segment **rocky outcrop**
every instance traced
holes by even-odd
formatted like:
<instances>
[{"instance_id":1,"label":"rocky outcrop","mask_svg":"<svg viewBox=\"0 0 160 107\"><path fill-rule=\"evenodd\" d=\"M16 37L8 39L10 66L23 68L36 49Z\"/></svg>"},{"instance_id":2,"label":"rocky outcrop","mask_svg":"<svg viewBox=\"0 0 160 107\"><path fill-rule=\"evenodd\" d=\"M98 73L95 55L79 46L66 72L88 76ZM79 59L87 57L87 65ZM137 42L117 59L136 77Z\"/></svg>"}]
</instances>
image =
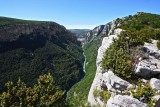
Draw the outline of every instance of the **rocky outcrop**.
<instances>
[{"instance_id":1,"label":"rocky outcrop","mask_svg":"<svg viewBox=\"0 0 160 107\"><path fill-rule=\"evenodd\" d=\"M148 107L147 104L143 103L136 99L130 96L123 95L125 96L120 95L116 95L116 96L110 98L107 103L107 107Z\"/></svg>"},{"instance_id":2,"label":"rocky outcrop","mask_svg":"<svg viewBox=\"0 0 160 107\"><path fill-rule=\"evenodd\" d=\"M86 34L86 42L88 42L92 41L95 37L99 36L104 28L104 25L102 25L95 27L95 28L87 33Z\"/></svg>"},{"instance_id":3,"label":"rocky outcrop","mask_svg":"<svg viewBox=\"0 0 160 107\"><path fill-rule=\"evenodd\" d=\"M120 25L121 24L117 21L115 20L111 22L110 22L105 25L101 25L96 27L92 30L87 33L86 34L86 43L92 41L95 37L102 36L107 36L112 34L115 32L113 32L116 27Z\"/></svg>"},{"instance_id":4,"label":"rocky outcrop","mask_svg":"<svg viewBox=\"0 0 160 107\"><path fill-rule=\"evenodd\" d=\"M99 36L100 35L107 36L103 38L102 45L99 47L98 52L96 64L97 68L95 77L92 84L88 97L88 101L92 106L94 105L102 107L102 106L111 107L148 107L147 103L151 103L154 105L153 101L154 99L158 100L160 97L160 66L160 51L157 47L157 40L152 40L152 42L150 43L144 43L143 47L142 44L137 43L134 47L130 47L130 46L127 42L127 52L132 54L128 55L131 61L132 67L130 70L138 76L133 76L133 79L140 79L140 80L137 85L132 81L130 84L128 81L124 80L113 73L111 69L102 70L101 64L103 59L104 53L108 47L112 44L113 40L112 39L117 37L122 31L122 29L115 29L121 24L128 24L128 21L131 21L131 16L127 17L125 17L121 19L117 19L117 20L106 24L100 34L95 33L95 35ZM135 96L137 96L142 95L140 94L146 91L141 91L143 89L148 88L152 91L148 91L153 95L149 96L148 94L145 98L144 94L139 98ZM150 101L144 102L146 101L142 100L148 97L151 97ZM140 15L144 13L139 13L136 15ZM88 35L90 36L93 40L92 35ZM130 39L132 42L132 36ZM129 61L126 63L130 63ZM108 101L108 97L110 97L109 99ZM123 28L123 26L120 27ZM133 55L132 53L133 50ZM114 66L113 69L115 68ZM134 94L136 93L137 95Z\"/></svg>"},{"instance_id":5,"label":"rocky outcrop","mask_svg":"<svg viewBox=\"0 0 160 107\"><path fill-rule=\"evenodd\" d=\"M101 65L102 59L104 55L104 53L108 47L112 44L113 40L113 38L117 38L117 37L122 31L122 29L118 29L120 28L116 29L115 29L113 33L115 35L109 35L108 37L104 37L102 43L103 44L99 47L98 52L96 64L97 67L96 74L89 92L88 98L88 102L92 105L96 105L110 107L122 107L120 106L127 107L148 107L147 104L145 104L136 99L131 96L127 96L126 93L129 88L133 87L133 85L126 81L122 79L116 75L110 70L103 71ZM111 96L109 99L107 103L105 103L101 97L95 97L93 93L94 93L95 90L99 90L106 91L110 92ZM115 93L119 95L117 95L115 97Z\"/></svg>"},{"instance_id":6,"label":"rocky outcrop","mask_svg":"<svg viewBox=\"0 0 160 107\"><path fill-rule=\"evenodd\" d=\"M147 53L148 57L144 58L140 58L139 61L139 62L136 67L135 72L136 74L144 78L149 78L154 77L156 76L157 78L160 74L160 60L159 62L160 54L160 50L158 50L157 45L157 41L155 40L153 40L152 43L145 43L143 47L144 48L142 48L146 55Z\"/></svg>"},{"instance_id":7,"label":"rocky outcrop","mask_svg":"<svg viewBox=\"0 0 160 107\"><path fill-rule=\"evenodd\" d=\"M113 38L115 38L118 36L116 35L112 35L108 37L104 37L102 43L102 44L98 50L97 61L96 60L97 67L96 74L93 82L89 92L88 99L88 100L91 104L92 105L96 105L97 103L95 100L93 93L95 89L100 88L101 88L102 79L103 77L101 63L105 50L107 49L112 42Z\"/></svg>"},{"instance_id":8,"label":"rocky outcrop","mask_svg":"<svg viewBox=\"0 0 160 107\"><path fill-rule=\"evenodd\" d=\"M130 82L128 82L124 80L123 80L115 75L114 75L112 71L108 71L107 73L107 70L104 74L101 66L102 59L104 55L104 53L108 47L112 44L113 40L113 38L117 38L118 34L123 30L120 29L116 29L114 33L116 34L114 35L109 35L108 37L104 37L102 43L103 44L99 47L98 52L96 64L97 66L96 74L91 87L89 92L88 99L89 103L91 103L91 105L95 105L100 104L101 106L102 102L99 98L100 97L95 98L93 94L95 92L93 91L97 89L108 88L106 89L114 92L117 91L117 92L120 91L120 92L131 86L132 85L128 83Z\"/></svg>"}]
</instances>

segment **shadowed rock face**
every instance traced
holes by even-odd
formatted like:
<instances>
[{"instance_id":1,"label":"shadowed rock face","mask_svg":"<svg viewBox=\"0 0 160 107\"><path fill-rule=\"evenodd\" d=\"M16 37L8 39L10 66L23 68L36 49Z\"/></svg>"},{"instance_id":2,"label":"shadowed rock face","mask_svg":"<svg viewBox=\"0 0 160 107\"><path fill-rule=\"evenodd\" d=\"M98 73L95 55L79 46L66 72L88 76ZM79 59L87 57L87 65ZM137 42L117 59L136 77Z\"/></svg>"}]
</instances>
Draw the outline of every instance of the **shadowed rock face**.
<instances>
[{"instance_id":1,"label":"shadowed rock face","mask_svg":"<svg viewBox=\"0 0 160 107\"><path fill-rule=\"evenodd\" d=\"M65 29L66 28L55 23L51 23L47 22L48 23L38 24L22 24L12 25L4 26L6 25L0 26L0 52L6 51L11 49L20 48L25 48L36 49L36 48L44 46L44 45L47 39L48 40L55 42L55 44L58 44L60 42L66 43L69 41L70 41L79 45L81 43L78 43L76 39L69 31ZM29 45L30 43L31 47Z\"/></svg>"}]
</instances>

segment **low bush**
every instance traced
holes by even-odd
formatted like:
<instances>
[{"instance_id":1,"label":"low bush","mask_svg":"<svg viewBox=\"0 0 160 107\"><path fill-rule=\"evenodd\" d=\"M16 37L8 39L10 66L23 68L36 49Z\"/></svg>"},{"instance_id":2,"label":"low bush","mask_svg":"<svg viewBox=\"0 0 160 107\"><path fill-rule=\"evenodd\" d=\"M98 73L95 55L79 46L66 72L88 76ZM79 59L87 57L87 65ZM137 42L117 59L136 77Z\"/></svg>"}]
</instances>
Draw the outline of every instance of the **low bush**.
<instances>
[{"instance_id":1,"label":"low bush","mask_svg":"<svg viewBox=\"0 0 160 107\"><path fill-rule=\"evenodd\" d=\"M95 89L93 93L94 97L100 97L101 99L102 100L103 100L106 104L111 95L110 94L108 91L104 91L96 89L96 91Z\"/></svg>"}]
</instances>

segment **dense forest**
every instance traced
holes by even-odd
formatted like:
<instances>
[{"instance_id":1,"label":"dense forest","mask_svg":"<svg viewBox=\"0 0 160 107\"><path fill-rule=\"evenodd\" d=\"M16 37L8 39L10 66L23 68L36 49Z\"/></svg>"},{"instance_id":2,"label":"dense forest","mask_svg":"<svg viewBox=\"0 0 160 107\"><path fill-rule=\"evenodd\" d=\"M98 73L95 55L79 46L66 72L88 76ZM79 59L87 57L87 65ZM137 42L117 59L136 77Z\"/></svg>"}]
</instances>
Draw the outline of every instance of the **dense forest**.
<instances>
[{"instance_id":1,"label":"dense forest","mask_svg":"<svg viewBox=\"0 0 160 107\"><path fill-rule=\"evenodd\" d=\"M36 80L39 76L50 72L53 77L55 81L55 85L60 87L63 90L67 90L84 76L83 69L83 63L84 59L83 55L83 51L80 44L75 36L69 31L64 27L53 22L35 21L31 21L8 18L2 17L0 19L0 90L1 92L5 90L4 84L8 81L13 81L14 84L19 78L26 83L27 86L32 86L35 84Z\"/></svg>"}]
</instances>

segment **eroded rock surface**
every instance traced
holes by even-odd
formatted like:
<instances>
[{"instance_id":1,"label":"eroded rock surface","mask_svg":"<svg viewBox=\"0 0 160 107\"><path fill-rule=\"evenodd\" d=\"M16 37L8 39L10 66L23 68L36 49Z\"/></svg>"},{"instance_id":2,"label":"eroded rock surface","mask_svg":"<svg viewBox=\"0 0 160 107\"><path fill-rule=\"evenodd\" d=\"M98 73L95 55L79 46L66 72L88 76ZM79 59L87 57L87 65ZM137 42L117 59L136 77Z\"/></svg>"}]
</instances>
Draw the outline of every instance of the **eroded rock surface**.
<instances>
[{"instance_id":1,"label":"eroded rock surface","mask_svg":"<svg viewBox=\"0 0 160 107\"><path fill-rule=\"evenodd\" d=\"M142 57L136 67L135 73L140 76L144 78L150 78L160 75L160 63L159 59L160 55L160 52L157 47L157 41L155 40L153 40L152 43L145 43L143 49L143 50L147 55L148 53L148 58L142 59Z\"/></svg>"},{"instance_id":2,"label":"eroded rock surface","mask_svg":"<svg viewBox=\"0 0 160 107\"><path fill-rule=\"evenodd\" d=\"M156 90L160 90L160 80L156 78L152 78L150 81L150 85L152 89Z\"/></svg>"},{"instance_id":3,"label":"eroded rock surface","mask_svg":"<svg viewBox=\"0 0 160 107\"><path fill-rule=\"evenodd\" d=\"M143 103L136 99L130 96L124 95L125 96L120 95L116 95L116 96L110 98L107 103L107 107L148 107L147 104Z\"/></svg>"}]
</instances>

